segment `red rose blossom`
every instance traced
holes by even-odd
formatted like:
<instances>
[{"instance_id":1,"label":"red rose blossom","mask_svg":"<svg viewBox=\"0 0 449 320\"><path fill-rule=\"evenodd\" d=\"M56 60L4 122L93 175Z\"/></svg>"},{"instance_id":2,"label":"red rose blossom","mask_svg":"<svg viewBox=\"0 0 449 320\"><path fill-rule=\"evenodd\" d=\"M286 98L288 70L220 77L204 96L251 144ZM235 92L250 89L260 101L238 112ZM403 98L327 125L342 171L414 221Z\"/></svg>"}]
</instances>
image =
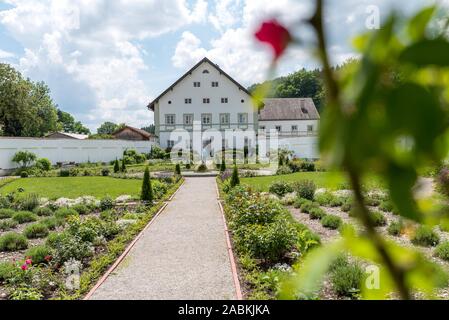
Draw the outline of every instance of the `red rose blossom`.
<instances>
[{"instance_id":1,"label":"red rose blossom","mask_svg":"<svg viewBox=\"0 0 449 320\"><path fill-rule=\"evenodd\" d=\"M30 259L28 259L25 261L26 265L31 265L32 264L32 260Z\"/></svg>"},{"instance_id":2,"label":"red rose blossom","mask_svg":"<svg viewBox=\"0 0 449 320\"><path fill-rule=\"evenodd\" d=\"M259 30L255 35L260 42L267 43L273 48L274 52L274 60L277 60L284 52L292 40L291 35L287 28L278 23L275 19L268 21L263 23Z\"/></svg>"},{"instance_id":3,"label":"red rose blossom","mask_svg":"<svg viewBox=\"0 0 449 320\"><path fill-rule=\"evenodd\" d=\"M26 271L28 268L29 267L25 264L21 266L21 269L24 271Z\"/></svg>"}]
</instances>

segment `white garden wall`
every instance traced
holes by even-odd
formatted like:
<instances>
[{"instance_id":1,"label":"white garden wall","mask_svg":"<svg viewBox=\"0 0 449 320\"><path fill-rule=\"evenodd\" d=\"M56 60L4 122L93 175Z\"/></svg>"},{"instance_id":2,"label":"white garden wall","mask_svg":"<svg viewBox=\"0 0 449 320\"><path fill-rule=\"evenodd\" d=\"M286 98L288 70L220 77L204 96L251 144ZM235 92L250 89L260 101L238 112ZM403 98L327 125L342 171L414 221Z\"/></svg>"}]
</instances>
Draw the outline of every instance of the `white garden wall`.
<instances>
[{"instance_id":1,"label":"white garden wall","mask_svg":"<svg viewBox=\"0 0 449 320\"><path fill-rule=\"evenodd\" d=\"M150 153L152 146L156 143L149 141L106 140L85 140L63 139L45 139L23 138L0 138L0 175L2 170L15 168L16 166L11 160L16 152L23 150L33 152L40 158L48 158L54 164L61 162L67 162L84 163L89 161L94 162L108 162L122 157L124 149L134 149L141 153Z\"/></svg>"}]
</instances>

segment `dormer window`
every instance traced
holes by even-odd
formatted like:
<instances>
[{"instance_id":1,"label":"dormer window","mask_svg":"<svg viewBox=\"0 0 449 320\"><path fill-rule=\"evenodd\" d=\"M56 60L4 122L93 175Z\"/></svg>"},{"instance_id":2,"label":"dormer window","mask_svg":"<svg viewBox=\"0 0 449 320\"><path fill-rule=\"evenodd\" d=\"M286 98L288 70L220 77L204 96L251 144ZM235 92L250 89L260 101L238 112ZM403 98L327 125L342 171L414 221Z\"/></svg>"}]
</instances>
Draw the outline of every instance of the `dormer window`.
<instances>
[{"instance_id":1,"label":"dormer window","mask_svg":"<svg viewBox=\"0 0 449 320\"><path fill-rule=\"evenodd\" d=\"M302 113L307 114L308 114L308 110L305 108L301 108Z\"/></svg>"},{"instance_id":2,"label":"dormer window","mask_svg":"<svg viewBox=\"0 0 449 320\"><path fill-rule=\"evenodd\" d=\"M219 87L219 83L217 82L212 82L212 87L216 88Z\"/></svg>"},{"instance_id":3,"label":"dormer window","mask_svg":"<svg viewBox=\"0 0 449 320\"><path fill-rule=\"evenodd\" d=\"M199 82L194 82L194 87L197 88L201 87L201 83Z\"/></svg>"},{"instance_id":4,"label":"dormer window","mask_svg":"<svg viewBox=\"0 0 449 320\"><path fill-rule=\"evenodd\" d=\"M209 74L210 73L207 69L203 71L203 74Z\"/></svg>"}]
</instances>

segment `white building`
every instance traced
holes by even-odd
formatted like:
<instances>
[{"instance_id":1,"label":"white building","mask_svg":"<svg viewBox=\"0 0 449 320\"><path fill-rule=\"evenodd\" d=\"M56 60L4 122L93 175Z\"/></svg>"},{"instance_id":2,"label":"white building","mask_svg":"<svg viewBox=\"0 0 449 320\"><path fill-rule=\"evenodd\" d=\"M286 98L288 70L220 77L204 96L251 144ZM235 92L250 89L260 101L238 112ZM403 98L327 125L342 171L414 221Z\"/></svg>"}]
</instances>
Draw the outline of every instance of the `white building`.
<instances>
[{"instance_id":1,"label":"white building","mask_svg":"<svg viewBox=\"0 0 449 320\"><path fill-rule=\"evenodd\" d=\"M228 148L230 143L225 138L225 132L231 130L238 130L257 133L259 129L268 130L273 129L278 131L281 138L280 144L286 147L290 146L297 156L305 158L318 158L316 132L319 120L319 115L311 99L268 99L260 105L266 104L264 108L260 110L255 104L249 91L207 58L204 58L158 97L147 106L154 112L155 126L159 144L163 148L171 148L179 142L173 139L172 133L176 130L182 129L189 132L191 140L194 133L194 123L198 123L201 132L214 128L221 133L223 141ZM252 146L257 143L251 139L247 143Z\"/></svg>"}]
</instances>

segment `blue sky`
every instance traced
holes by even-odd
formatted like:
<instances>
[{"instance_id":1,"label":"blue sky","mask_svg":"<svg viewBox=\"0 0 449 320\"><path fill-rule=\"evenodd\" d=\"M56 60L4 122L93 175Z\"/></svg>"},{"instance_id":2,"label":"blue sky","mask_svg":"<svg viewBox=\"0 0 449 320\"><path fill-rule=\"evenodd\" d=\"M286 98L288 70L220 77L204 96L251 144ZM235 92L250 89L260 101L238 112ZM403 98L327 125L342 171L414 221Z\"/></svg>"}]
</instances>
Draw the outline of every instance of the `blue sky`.
<instances>
[{"instance_id":1,"label":"blue sky","mask_svg":"<svg viewBox=\"0 0 449 320\"><path fill-rule=\"evenodd\" d=\"M70 0L0 0L0 62L9 63L35 81L43 80L49 85L55 102L94 130L104 121L122 122L139 127L153 123L153 114L146 109L147 103L174 82L181 75L200 59L207 56L218 64L238 81L247 86L265 80L270 51L254 41L253 34L259 23L265 19L275 17L290 27L296 25L299 20L308 16L312 10L312 0ZM333 63L339 63L354 55L349 40L359 32L366 31L365 23L368 17L367 8L374 5L379 9L381 20L385 18L392 7L403 13L411 13L421 5L433 2L430 0L330 0L326 16L326 24L330 33ZM279 65L278 74L287 74L303 67L312 68L317 66L312 54L307 48L296 47L290 49ZM296 35L306 39L310 34L310 30L294 27Z\"/></svg>"}]
</instances>

